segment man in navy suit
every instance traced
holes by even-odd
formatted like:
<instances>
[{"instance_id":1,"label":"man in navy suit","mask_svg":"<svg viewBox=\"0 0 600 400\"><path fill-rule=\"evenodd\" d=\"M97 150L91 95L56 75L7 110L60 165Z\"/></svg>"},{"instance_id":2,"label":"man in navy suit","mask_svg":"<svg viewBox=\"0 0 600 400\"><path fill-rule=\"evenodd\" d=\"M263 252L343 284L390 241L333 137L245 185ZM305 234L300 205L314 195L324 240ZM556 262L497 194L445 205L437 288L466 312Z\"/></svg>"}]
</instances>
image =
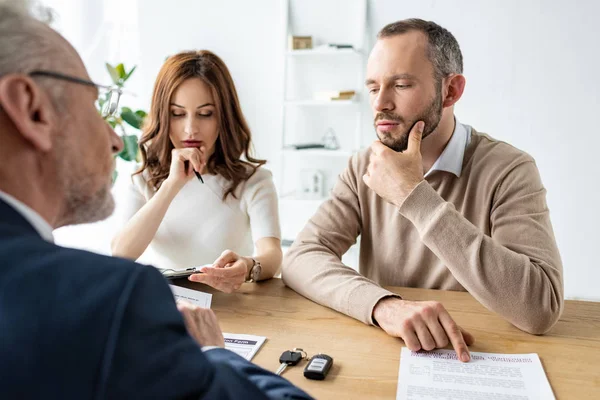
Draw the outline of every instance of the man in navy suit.
<instances>
[{"instance_id":1,"label":"man in navy suit","mask_svg":"<svg viewBox=\"0 0 600 400\"><path fill-rule=\"evenodd\" d=\"M162 275L156 269L129 261L56 246L53 242L52 230L61 226L101 220L110 215L114 207L111 191L112 155L122 150L122 141L96 111L97 85L91 82L81 60L74 49L52 29L23 12L5 5L0 7L0 398L115 399L121 398L192 399L304 399L310 397L287 381L250 363L224 348L223 337L212 310L176 304ZM105 114L113 113L116 105L108 106Z\"/></svg>"}]
</instances>

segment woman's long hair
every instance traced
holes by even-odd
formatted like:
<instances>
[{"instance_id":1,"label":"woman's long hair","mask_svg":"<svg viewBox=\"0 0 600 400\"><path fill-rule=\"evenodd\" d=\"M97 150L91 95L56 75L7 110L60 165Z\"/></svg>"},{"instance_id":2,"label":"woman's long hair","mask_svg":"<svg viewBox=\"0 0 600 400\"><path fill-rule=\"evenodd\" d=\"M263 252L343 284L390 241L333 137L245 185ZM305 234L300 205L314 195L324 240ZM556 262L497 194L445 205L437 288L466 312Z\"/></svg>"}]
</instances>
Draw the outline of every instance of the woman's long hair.
<instances>
[{"instance_id":1,"label":"woman's long hair","mask_svg":"<svg viewBox=\"0 0 600 400\"><path fill-rule=\"evenodd\" d=\"M231 182L223 196L224 201L230 193L235 198L235 190L241 182L250 178L267 161L253 158L250 154L251 148L251 133L240 107L238 96L231 76L228 69L222 60L212 52L205 50L183 52L169 57L161 68L154 86L150 111L146 119L139 145L142 158L142 166L133 175L148 171L149 184L157 190L169 174L172 151L174 147L169 137L170 125L170 102L175 91L186 79L199 78L210 87L215 102L218 121L218 136L213 154L207 162L208 173L219 174ZM243 153L245 160L241 159Z\"/></svg>"}]
</instances>

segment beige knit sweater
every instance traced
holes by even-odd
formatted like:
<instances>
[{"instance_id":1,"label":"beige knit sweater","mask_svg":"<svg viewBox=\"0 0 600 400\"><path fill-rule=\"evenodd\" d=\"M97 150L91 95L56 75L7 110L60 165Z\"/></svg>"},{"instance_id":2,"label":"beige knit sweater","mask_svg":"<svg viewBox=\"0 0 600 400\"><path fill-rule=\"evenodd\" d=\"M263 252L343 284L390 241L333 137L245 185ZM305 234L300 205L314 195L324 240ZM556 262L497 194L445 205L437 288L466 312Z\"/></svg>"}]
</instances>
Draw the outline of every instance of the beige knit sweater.
<instances>
[{"instance_id":1,"label":"beige knit sweater","mask_svg":"<svg viewBox=\"0 0 600 400\"><path fill-rule=\"evenodd\" d=\"M561 259L556 244L545 199L546 193L534 161L529 155L509 145L472 130L471 141L465 151L461 177L442 171L434 171L414 189L399 209L385 201L365 185L362 178L368 166L369 149L352 157L347 168L341 175L328 200L323 204L301 232L284 258L282 276L285 284L309 299L372 325L372 310L380 299L392 294L379 285L413 287L448 290L466 290L490 310L497 313L522 330L537 334L547 332L559 319L563 306L563 284ZM341 263L341 257L356 240L361 234L359 272Z\"/></svg>"}]
</instances>

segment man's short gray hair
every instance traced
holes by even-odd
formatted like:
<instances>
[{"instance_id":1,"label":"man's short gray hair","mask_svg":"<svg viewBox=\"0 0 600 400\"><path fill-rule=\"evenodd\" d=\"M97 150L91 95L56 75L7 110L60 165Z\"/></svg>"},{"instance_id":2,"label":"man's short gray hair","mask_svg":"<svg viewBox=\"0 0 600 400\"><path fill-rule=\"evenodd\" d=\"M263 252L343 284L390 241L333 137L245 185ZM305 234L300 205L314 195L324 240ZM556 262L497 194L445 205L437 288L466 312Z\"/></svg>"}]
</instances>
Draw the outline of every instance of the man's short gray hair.
<instances>
[{"instance_id":1,"label":"man's short gray hair","mask_svg":"<svg viewBox=\"0 0 600 400\"><path fill-rule=\"evenodd\" d=\"M58 35L52 35L50 30L47 26L52 20L52 12L49 8L39 5L36 1L18 0L0 0L0 78L6 74L17 73L28 73L34 70L53 70L58 66L61 56L56 53L61 51L57 43ZM53 83L50 90L55 106L59 106L63 84Z\"/></svg>"},{"instance_id":2,"label":"man's short gray hair","mask_svg":"<svg viewBox=\"0 0 600 400\"><path fill-rule=\"evenodd\" d=\"M427 36L429 45L428 52L428 56L433 65L435 77L438 81L451 74L463 74L463 59L459 44L454 36L446 29L431 21L427 21L420 19L414 18L398 21L387 25L378 33L377 38L381 39L415 31L423 32Z\"/></svg>"},{"instance_id":3,"label":"man's short gray hair","mask_svg":"<svg viewBox=\"0 0 600 400\"><path fill-rule=\"evenodd\" d=\"M52 14L48 10L27 1L14 1L0 0L0 76L10 73L27 72L36 69L44 69L52 67L52 53L56 53L56 38L45 29L44 23L48 22L47 17ZM45 17L46 21L40 21L36 16Z\"/></svg>"}]
</instances>

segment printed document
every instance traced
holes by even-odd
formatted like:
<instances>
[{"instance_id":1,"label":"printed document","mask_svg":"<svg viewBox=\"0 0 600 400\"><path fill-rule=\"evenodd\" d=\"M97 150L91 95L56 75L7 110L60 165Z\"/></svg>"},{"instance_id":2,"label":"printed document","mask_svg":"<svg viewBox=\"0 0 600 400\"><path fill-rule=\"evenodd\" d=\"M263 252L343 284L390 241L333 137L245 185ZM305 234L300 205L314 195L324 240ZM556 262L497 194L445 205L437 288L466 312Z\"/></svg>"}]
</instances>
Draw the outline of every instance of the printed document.
<instances>
[{"instance_id":1,"label":"printed document","mask_svg":"<svg viewBox=\"0 0 600 400\"><path fill-rule=\"evenodd\" d=\"M223 333L225 341L225 348L236 353L251 362L251 360L266 340L266 337L242 334Z\"/></svg>"},{"instance_id":2,"label":"printed document","mask_svg":"<svg viewBox=\"0 0 600 400\"><path fill-rule=\"evenodd\" d=\"M437 350L429 352L414 352L404 347L401 351L397 393L396 400L437 400L456 399L473 400L480 399L503 400L514 400L555 399L541 362L537 354L503 354L471 352L471 362L465 363L459 361L454 350Z\"/></svg>"},{"instance_id":3,"label":"printed document","mask_svg":"<svg viewBox=\"0 0 600 400\"><path fill-rule=\"evenodd\" d=\"M250 361L258 351L265 341L266 337L253 335L241 334L223 333L225 344L225 348L236 353L247 360ZM210 308L212 299L212 294L185 288L173 285L169 285L176 300L181 299L204 308Z\"/></svg>"},{"instance_id":4,"label":"printed document","mask_svg":"<svg viewBox=\"0 0 600 400\"><path fill-rule=\"evenodd\" d=\"M185 288L173 285L169 285L174 296L176 300L185 300L191 303L204 308L210 308L212 299L212 294L190 289Z\"/></svg>"}]
</instances>

